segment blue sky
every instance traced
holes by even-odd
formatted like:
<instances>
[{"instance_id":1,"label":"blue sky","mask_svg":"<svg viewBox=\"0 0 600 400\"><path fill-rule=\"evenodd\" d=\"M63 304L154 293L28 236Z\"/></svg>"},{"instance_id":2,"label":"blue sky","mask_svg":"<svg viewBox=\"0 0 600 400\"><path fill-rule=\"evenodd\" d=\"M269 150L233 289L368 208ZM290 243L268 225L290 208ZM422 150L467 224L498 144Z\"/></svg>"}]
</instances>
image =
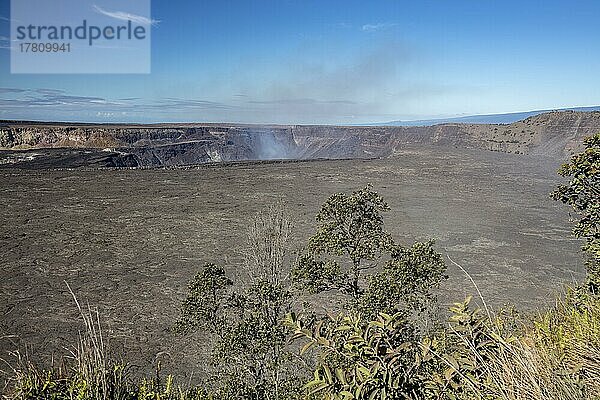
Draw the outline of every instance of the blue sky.
<instances>
[{"instance_id":1,"label":"blue sky","mask_svg":"<svg viewBox=\"0 0 600 400\"><path fill-rule=\"evenodd\" d=\"M310 0L236 1L152 1L152 18L158 21L152 28L152 61L150 74L31 75L10 73L10 1L0 1L0 119L27 119L108 122L142 122L183 121L214 122L348 124L599 105L600 101L600 28L600 1L454 1L448 0L426 1L314 1Z\"/></svg>"}]
</instances>

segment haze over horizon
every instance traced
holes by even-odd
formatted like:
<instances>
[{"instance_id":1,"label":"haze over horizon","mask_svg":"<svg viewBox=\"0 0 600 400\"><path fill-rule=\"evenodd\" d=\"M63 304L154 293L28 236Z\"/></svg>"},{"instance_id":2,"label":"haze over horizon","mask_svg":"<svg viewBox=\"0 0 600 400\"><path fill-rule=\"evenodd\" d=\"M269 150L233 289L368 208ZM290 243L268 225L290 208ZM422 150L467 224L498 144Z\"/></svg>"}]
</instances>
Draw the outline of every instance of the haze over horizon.
<instances>
[{"instance_id":1,"label":"haze over horizon","mask_svg":"<svg viewBox=\"0 0 600 400\"><path fill-rule=\"evenodd\" d=\"M600 4L589 0L572 5L557 1L529 2L506 1L499 4L468 1L438 2L377 1L365 8L360 1L329 2L280 0L251 2L231 1L223 3L182 1L175 8L166 1L153 0L152 8L152 73L139 75L52 75L10 74L10 3L4 0L0 7L0 119L52 120L98 122L221 122L301 124L357 124L555 109L600 105L599 53L594 51L600 35L596 27L600 11Z\"/></svg>"}]
</instances>

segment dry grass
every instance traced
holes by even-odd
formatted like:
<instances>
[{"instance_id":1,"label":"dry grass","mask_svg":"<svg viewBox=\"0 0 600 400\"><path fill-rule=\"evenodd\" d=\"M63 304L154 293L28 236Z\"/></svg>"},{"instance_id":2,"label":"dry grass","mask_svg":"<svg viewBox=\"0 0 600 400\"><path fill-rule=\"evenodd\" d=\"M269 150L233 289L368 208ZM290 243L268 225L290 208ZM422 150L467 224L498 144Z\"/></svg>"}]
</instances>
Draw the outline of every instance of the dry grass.
<instances>
[{"instance_id":1,"label":"dry grass","mask_svg":"<svg viewBox=\"0 0 600 400\"><path fill-rule=\"evenodd\" d=\"M513 336L502 333L500 327L505 321L497 319L492 323L488 338L497 349L491 353L482 354L479 349L471 347L472 356L480 362L483 372L479 378L470 382L472 390L468 398L473 398L473 394L481 399L532 400L567 400L600 399L600 299L590 296L581 301L576 301L571 291L552 308L525 324L522 333Z\"/></svg>"},{"instance_id":2,"label":"dry grass","mask_svg":"<svg viewBox=\"0 0 600 400\"><path fill-rule=\"evenodd\" d=\"M461 269L471 281L480 297L485 310L485 316L480 309L469 309L469 300L462 304L458 303L450 310L454 312L446 331L459 344L450 357L437 354L439 361L446 364L450 372L440 398L474 399L533 400L565 400L600 399L600 297L592 294L581 287L575 289L567 288L565 294L557 299L553 307L527 319L510 310L493 315L486 303L476 283L462 266L450 259L453 264ZM462 366L456 365L455 358L463 359ZM455 321L464 321L462 326Z\"/></svg>"},{"instance_id":3,"label":"dry grass","mask_svg":"<svg viewBox=\"0 0 600 400\"><path fill-rule=\"evenodd\" d=\"M78 377L85 383L89 398L95 400L118 400L127 398L125 372L123 363L114 364L109 361L108 354L108 343L103 334L98 310L91 308L88 303L84 309L80 304L76 296L66 281L66 285L74 300L84 324L84 330L79 332L79 339L75 349L70 352L75 362L75 367Z\"/></svg>"},{"instance_id":4,"label":"dry grass","mask_svg":"<svg viewBox=\"0 0 600 400\"><path fill-rule=\"evenodd\" d=\"M600 298L577 290L568 290L551 309L527 319L509 313L491 314L480 312L480 317L472 318L477 312L463 310L463 316L485 321L481 326L485 340L474 340L473 331L448 330L464 343L464 356L475 361L476 372L463 370L456 371L463 390L438 392L436 399L568 400L585 400L600 399ZM123 363L114 363L109 359L107 338L103 334L98 311L88 305L82 306L67 283L68 288L79 311L83 326L78 342L70 351L70 355L50 369L41 369L31 362L27 354L14 353L16 361L9 372L10 377L3 400L45 399L68 400L75 399L88 400L177 399L205 399L203 392L187 392L174 385L171 376L163 384L158 377L135 384L127 378ZM255 232L283 234L287 231L287 220L281 216L271 223L256 223ZM269 250L269 259L280 260L281 256L276 246ZM253 258L254 265L261 265L266 260ZM250 237L263 238L263 234L255 234ZM452 363L445 363L444 368L453 367ZM447 359L440 355L441 365Z\"/></svg>"},{"instance_id":5,"label":"dry grass","mask_svg":"<svg viewBox=\"0 0 600 400\"><path fill-rule=\"evenodd\" d=\"M3 399L56 399L119 400L128 398L128 389L125 373L125 366L121 363L110 363L108 356L108 346L102 331L98 309L93 309L88 305L83 308L69 285L65 282L80 313L84 326L74 347L69 350L70 355L62 359L58 366L53 364L49 369L42 369L29 359L29 355L18 352L13 353L15 361L11 364L5 363L10 366L9 376L4 391Z\"/></svg>"}]
</instances>

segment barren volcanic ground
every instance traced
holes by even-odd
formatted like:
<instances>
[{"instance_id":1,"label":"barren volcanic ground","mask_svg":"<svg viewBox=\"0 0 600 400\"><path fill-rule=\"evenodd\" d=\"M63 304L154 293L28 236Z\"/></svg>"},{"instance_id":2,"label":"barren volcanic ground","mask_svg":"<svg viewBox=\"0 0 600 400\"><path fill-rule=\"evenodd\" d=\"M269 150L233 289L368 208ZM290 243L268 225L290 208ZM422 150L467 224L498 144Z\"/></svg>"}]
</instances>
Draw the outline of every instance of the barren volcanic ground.
<instances>
[{"instance_id":1,"label":"barren volcanic ground","mask_svg":"<svg viewBox=\"0 0 600 400\"><path fill-rule=\"evenodd\" d=\"M199 337L177 337L169 332L190 279L203 262L221 263L236 272L248 219L265 205L283 198L297 220L294 244L300 246L314 229L314 217L321 203L333 192L350 191L370 183L387 199L392 209L387 215L386 226L400 242L408 243L415 239L436 238L439 249L467 268L489 302L497 306L508 301L528 310L548 304L561 285L583 277L583 269L579 253L579 242L571 238L567 207L548 198L548 194L561 179L555 172L562 158L421 146L404 148L388 159L221 164L185 169L117 170L79 170L65 171L0 169L0 186L2 266L0 280L0 356L7 359L7 351L30 343L35 360L39 355L64 354L63 348L73 344L81 325L64 281L68 282L82 301L98 307L115 350L127 350L126 359L148 371L157 359L163 360L164 370L184 377L201 370ZM457 267L449 266L450 279L441 288L444 303L476 291Z\"/></svg>"}]
</instances>

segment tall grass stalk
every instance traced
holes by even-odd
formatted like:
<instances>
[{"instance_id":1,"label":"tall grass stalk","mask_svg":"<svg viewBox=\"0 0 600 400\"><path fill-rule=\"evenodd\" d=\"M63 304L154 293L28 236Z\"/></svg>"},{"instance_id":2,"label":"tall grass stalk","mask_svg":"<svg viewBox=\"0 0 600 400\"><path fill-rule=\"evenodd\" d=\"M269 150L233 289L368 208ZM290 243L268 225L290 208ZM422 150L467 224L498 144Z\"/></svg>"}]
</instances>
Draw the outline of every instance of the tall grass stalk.
<instances>
[{"instance_id":1,"label":"tall grass stalk","mask_svg":"<svg viewBox=\"0 0 600 400\"><path fill-rule=\"evenodd\" d=\"M92 400L125 399L127 395L124 365L120 363L114 364L110 362L108 355L108 345L103 334L98 309L92 309L88 303L85 308L81 306L75 294L67 282L64 281L76 305L84 324L84 330L79 332L78 340L75 349L71 350L71 354L75 362L76 374L85 386L88 398Z\"/></svg>"},{"instance_id":2,"label":"tall grass stalk","mask_svg":"<svg viewBox=\"0 0 600 400\"><path fill-rule=\"evenodd\" d=\"M28 353L13 352L15 361L12 365L9 378L4 389L3 399L17 400L31 399L124 400L130 398L124 363L111 363L108 356L108 345L103 334L98 309L92 309L89 305L82 307L70 286L65 282L69 292L72 296L83 321L83 330L79 332L77 343L69 351L70 355L61 360L58 366L54 365L54 359L49 369L41 368L30 360Z\"/></svg>"},{"instance_id":3,"label":"tall grass stalk","mask_svg":"<svg viewBox=\"0 0 600 400\"><path fill-rule=\"evenodd\" d=\"M486 340L475 342L470 332L458 331L449 325L448 330L464 344L466 358L475 360L479 369L476 374L456 370L463 385L470 390L452 394L458 399L554 400L600 399L600 297L575 289L567 289L566 293L558 299L552 308L528 320L518 319L520 327L517 331L507 333L505 326L514 316L498 314L494 316L482 298L487 316L483 331ZM463 267L450 260L462 270L474 284L478 293L482 297L473 279ZM443 361L443 355L435 354Z\"/></svg>"}]
</instances>

